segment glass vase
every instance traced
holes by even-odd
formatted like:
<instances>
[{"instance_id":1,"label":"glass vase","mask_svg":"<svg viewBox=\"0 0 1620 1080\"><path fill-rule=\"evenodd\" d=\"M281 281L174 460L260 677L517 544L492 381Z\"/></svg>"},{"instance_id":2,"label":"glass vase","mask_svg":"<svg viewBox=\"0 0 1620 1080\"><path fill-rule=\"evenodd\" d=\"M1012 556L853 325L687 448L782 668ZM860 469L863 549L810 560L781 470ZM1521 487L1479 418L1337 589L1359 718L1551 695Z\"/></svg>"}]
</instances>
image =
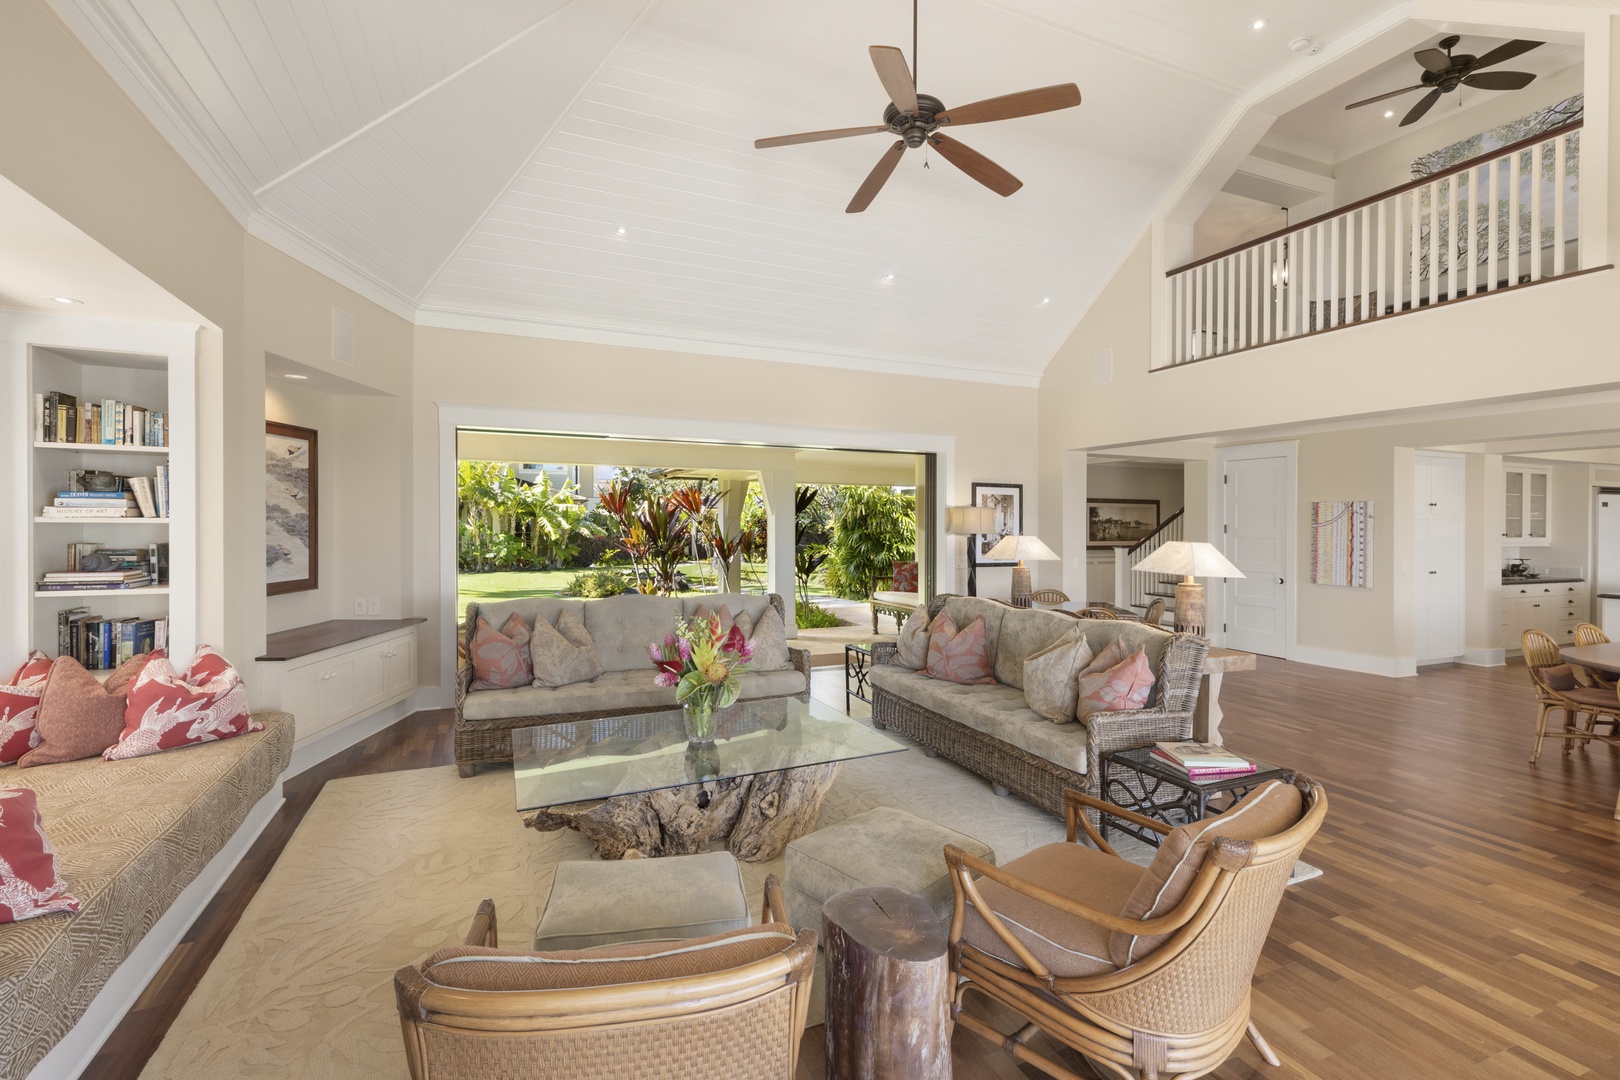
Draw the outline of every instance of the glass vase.
<instances>
[{"instance_id":1,"label":"glass vase","mask_svg":"<svg viewBox=\"0 0 1620 1080\"><path fill-rule=\"evenodd\" d=\"M715 736L716 724L716 712L713 700L706 698L693 698L683 703L683 720L689 743L712 744Z\"/></svg>"}]
</instances>

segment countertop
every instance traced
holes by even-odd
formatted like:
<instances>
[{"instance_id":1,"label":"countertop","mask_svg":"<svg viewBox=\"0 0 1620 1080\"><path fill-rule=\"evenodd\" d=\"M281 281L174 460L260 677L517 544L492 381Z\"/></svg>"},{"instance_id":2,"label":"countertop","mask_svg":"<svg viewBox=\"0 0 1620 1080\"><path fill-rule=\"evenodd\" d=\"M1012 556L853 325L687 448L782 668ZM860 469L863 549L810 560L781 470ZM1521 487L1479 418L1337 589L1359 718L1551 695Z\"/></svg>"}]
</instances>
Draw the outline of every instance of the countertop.
<instances>
[{"instance_id":1,"label":"countertop","mask_svg":"<svg viewBox=\"0 0 1620 1080\"><path fill-rule=\"evenodd\" d=\"M1601 593L1596 594L1597 598L1602 599L1620 600L1620 593Z\"/></svg>"},{"instance_id":2,"label":"countertop","mask_svg":"<svg viewBox=\"0 0 1620 1080\"><path fill-rule=\"evenodd\" d=\"M260 662L288 661L304 656L425 622L424 617L402 619L334 620L268 634L266 653L256 658Z\"/></svg>"},{"instance_id":3,"label":"countertop","mask_svg":"<svg viewBox=\"0 0 1620 1080\"><path fill-rule=\"evenodd\" d=\"M1577 577L1547 577L1525 578L1511 578L1504 576L1501 581L1503 586L1518 585L1530 585L1560 583L1577 583L1584 582L1585 578Z\"/></svg>"}]
</instances>

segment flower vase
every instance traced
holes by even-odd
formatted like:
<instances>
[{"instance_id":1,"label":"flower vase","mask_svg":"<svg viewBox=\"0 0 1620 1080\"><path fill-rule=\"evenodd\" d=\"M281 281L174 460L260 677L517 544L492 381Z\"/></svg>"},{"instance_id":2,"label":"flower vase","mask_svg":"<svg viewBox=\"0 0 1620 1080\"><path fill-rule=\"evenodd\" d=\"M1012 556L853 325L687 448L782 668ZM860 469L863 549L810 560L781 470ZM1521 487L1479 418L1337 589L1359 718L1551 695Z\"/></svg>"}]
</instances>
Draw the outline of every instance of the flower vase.
<instances>
[{"instance_id":1,"label":"flower vase","mask_svg":"<svg viewBox=\"0 0 1620 1080\"><path fill-rule=\"evenodd\" d=\"M712 744L715 735L716 723L714 702L706 697L687 700L683 705L683 720L689 743L704 744Z\"/></svg>"}]
</instances>

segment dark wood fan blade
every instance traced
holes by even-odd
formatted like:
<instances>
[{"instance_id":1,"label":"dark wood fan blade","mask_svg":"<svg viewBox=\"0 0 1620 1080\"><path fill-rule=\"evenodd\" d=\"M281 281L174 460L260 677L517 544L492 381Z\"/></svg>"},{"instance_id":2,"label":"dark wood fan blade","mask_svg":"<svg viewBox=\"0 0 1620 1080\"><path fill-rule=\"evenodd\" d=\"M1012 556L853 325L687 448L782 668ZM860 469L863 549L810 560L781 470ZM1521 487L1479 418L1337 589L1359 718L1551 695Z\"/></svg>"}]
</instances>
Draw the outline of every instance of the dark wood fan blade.
<instances>
[{"instance_id":1,"label":"dark wood fan blade","mask_svg":"<svg viewBox=\"0 0 1620 1080\"><path fill-rule=\"evenodd\" d=\"M1477 58L1471 69L1477 71L1513 58L1540 46L1544 42L1524 40L1512 40L1498 47Z\"/></svg>"},{"instance_id":2,"label":"dark wood fan blade","mask_svg":"<svg viewBox=\"0 0 1620 1080\"><path fill-rule=\"evenodd\" d=\"M938 115L937 122L954 126L995 121L1053 111L1076 106L1081 103L1081 96L1077 86L1072 83L1040 88L996 97L954 108Z\"/></svg>"},{"instance_id":3,"label":"dark wood fan blade","mask_svg":"<svg viewBox=\"0 0 1620 1080\"><path fill-rule=\"evenodd\" d=\"M755 148L767 148L843 138L888 131L888 127L879 125L863 127L826 130L759 139L754 141Z\"/></svg>"},{"instance_id":4,"label":"dark wood fan blade","mask_svg":"<svg viewBox=\"0 0 1620 1080\"><path fill-rule=\"evenodd\" d=\"M1419 120L1442 96L1442 90L1435 88L1421 99L1406 115L1401 121L1399 126L1407 126Z\"/></svg>"},{"instance_id":5,"label":"dark wood fan blade","mask_svg":"<svg viewBox=\"0 0 1620 1080\"><path fill-rule=\"evenodd\" d=\"M1420 84L1382 94L1350 104L1344 107L1348 110L1371 104L1414 91L1426 88Z\"/></svg>"},{"instance_id":6,"label":"dark wood fan blade","mask_svg":"<svg viewBox=\"0 0 1620 1080\"><path fill-rule=\"evenodd\" d=\"M1429 48L1413 53L1414 57L1426 70L1436 73L1443 73L1451 67L1452 61L1449 55L1445 51L1435 48Z\"/></svg>"},{"instance_id":7,"label":"dark wood fan blade","mask_svg":"<svg viewBox=\"0 0 1620 1080\"><path fill-rule=\"evenodd\" d=\"M896 47L875 45L868 48L877 74L892 103L903 113L914 114L918 113L918 103L914 81L902 51Z\"/></svg>"},{"instance_id":8,"label":"dark wood fan blade","mask_svg":"<svg viewBox=\"0 0 1620 1080\"><path fill-rule=\"evenodd\" d=\"M1022 186L1022 182L1004 169L980 153L946 135L936 133L929 136L928 141L942 156L969 176L1003 197L1009 196Z\"/></svg>"},{"instance_id":9,"label":"dark wood fan blade","mask_svg":"<svg viewBox=\"0 0 1620 1080\"><path fill-rule=\"evenodd\" d=\"M864 211L871 203L895 169L906 148L904 140L897 140L884 154L857 191L846 208L846 213L856 213Z\"/></svg>"},{"instance_id":10,"label":"dark wood fan blade","mask_svg":"<svg viewBox=\"0 0 1620 1080\"><path fill-rule=\"evenodd\" d=\"M1481 72L1468 75L1462 80L1464 85L1489 90L1517 90L1526 86L1536 78L1535 74L1524 72L1506 71L1504 72Z\"/></svg>"}]
</instances>

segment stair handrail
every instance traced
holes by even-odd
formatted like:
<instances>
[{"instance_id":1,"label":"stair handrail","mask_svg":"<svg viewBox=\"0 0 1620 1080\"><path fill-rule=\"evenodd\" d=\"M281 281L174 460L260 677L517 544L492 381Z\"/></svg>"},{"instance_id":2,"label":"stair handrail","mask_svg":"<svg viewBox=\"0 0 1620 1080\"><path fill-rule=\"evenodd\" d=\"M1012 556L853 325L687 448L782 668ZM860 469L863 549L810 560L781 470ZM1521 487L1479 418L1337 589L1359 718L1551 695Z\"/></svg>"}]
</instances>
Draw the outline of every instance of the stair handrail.
<instances>
[{"instance_id":1,"label":"stair handrail","mask_svg":"<svg viewBox=\"0 0 1620 1080\"><path fill-rule=\"evenodd\" d=\"M1183 516L1185 508L1178 510L1165 520L1151 533L1139 541L1127 551L1127 555L1133 555L1139 550L1154 540L1165 530Z\"/></svg>"}]
</instances>

